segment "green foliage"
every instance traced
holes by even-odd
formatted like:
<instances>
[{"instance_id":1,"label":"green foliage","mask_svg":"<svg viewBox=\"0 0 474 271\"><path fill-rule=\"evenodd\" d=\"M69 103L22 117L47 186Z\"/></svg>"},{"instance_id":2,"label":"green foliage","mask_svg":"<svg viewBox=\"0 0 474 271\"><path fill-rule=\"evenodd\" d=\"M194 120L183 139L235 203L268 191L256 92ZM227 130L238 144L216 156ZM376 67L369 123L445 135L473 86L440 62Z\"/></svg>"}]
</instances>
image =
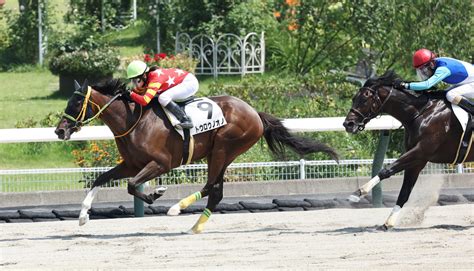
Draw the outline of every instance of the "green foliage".
<instances>
[{"instance_id":1,"label":"green foliage","mask_svg":"<svg viewBox=\"0 0 474 271\"><path fill-rule=\"evenodd\" d=\"M345 110L350 106L350 99L353 95L354 85L343 81L343 77L338 74L323 73L322 75L310 74L303 76L295 77L291 75L275 75L267 77L255 76L247 76L237 84L228 85L224 85L217 83L209 86L210 90L209 95L213 95L226 94L237 97L249 102L260 111L278 115L283 118L294 118L311 117L316 115L323 116L339 116L345 114ZM300 105L304 100L305 106Z\"/></svg>"},{"instance_id":2,"label":"green foliage","mask_svg":"<svg viewBox=\"0 0 474 271\"><path fill-rule=\"evenodd\" d=\"M461 0L453 1L448 0L410 1L319 1L315 0L301 1L289 1L277 0L274 11L278 12L280 24L279 32L269 35L268 48L268 64L275 69L282 69L299 74L305 74L313 70L318 71L338 68L344 70L354 65L361 59L365 59L376 64L380 72L390 68L395 68L405 75L410 74L414 75L411 68L411 59L413 51L425 47L444 55L450 56L470 61L473 55L472 45L473 41L472 14L473 6L472 1Z\"/></svg>"},{"instance_id":3,"label":"green foliage","mask_svg":"<svg viewBox=\"0 0 474 271\"><path fill-rule=\"evenodd\" d=\"M57 125L59 120L62 116L62 112L50 112L40 120L37 120L32 117L29 117L25 119L21 120L20 120L15 124L15 128L23 128L44 127L53 127Z\"/></svg>"},{"instance_id":4,"label":"green foliage","mask_svg":"<svg viewBox=\"0 0 474 271\"><path fill-rule=\"evenodd\" d=\"M370 48L377 56L373 59L381 71L394 67L402 74L415 76L412 70L412 53L418 49L425 48L432 50L442 56L448 56L471 61L474 54L472 45L474 33L472 26L472 18L473 6L472 1L460 0L453 1L449 0L433 0L425 1L418 0L414 1L390 1L386 2L376 1L370 1L361 5L353 5L360 18L355 27L363 29L360 46Z\"/></svg>"},{"instance_id":5,"label":"green foliage","mask_svg":"<svg viewBox=\"0 0 474 271\"><path fill-rule=\"evenodd\" d=\"M52 73L58 75L93 75L97 77L111 75L116 70L120 63L120 59L116 50L110 47L97 36L91 36L85 37L81 36L77 36L70 39L57 41L49 63L49 67Z\"/></svg>"},{"instance_id":6,"label":"green foliage","mask_svg":"<svg viewBox=\"0 0 474 271\"><path fill-rule=\"evenodd\" d=\"M0 10L0 16L6 19L7 29L0 30L0 69L9 69L13 66L21 64L35 64L38 60L38 6L40 4L44 13L42 19L43 32L47 33L53 28L53 20L48 15L54 11L49 1L39 0L22 0L21 2L23 9L19 12L15 12L11 10Z\"/></svg>"},{"instance_id":7,"label":"green foliage","mask_svg":"<svg viewBox=\"0 0 474 271\"><path fill-rule=\"evenodd\" d=\"M267 31L275 26L276 21L272 17L272 13L266 1L254 0L247 1L237 0L208 1L202 0L196 1L180 0L174 1L160 1L158 6L155 4L149 5L145 2L140 5L139 13L146 16L144 20L145 31L142 34L142 40L147 48L155 48L157 43L156 38L157 11L159 13L160 29L160 39L162 51L166 52L170 52L174 50L174 45L176 32L188 33L192 36L199 34L204 34L212 36L217 36L223 33L232 33L240 35L244 35L250 32L256 32Z\"/></svg>"},{"instance_id":8,"label":"green foliage","mask_svg":"<svg viewBox=\"0 0 474 271\"><path fill-rule=\"evenodd\" d=\"M276 68L286 70L298 74L305 74L311 71L326 70L332 68L349 66L357 61L356 57L358 48L353 45L360 36L362 29L354 27L352 22L358 19L352 8L356 1L350 1L343 3L335 1L315 1L302 1L298 3L289 4L285 1L277 1L276 11L283 15L277 16L280 22L279 32L272 34L269 40L270 65Z\"/></svg>"},{"instance_id":9,"label":"green foliage","mask_svg":"<svg viewBox=\"0 0 474 271\"><path fill-rule=\"evenodd\" d=\"M238 97L248 102L258 111L266 112L281 118L303 118L326 117L336 117L345 116L351 105L351 99L357 87L345 81L344 76L337 74L317 74L311 73L304 76L283 75L266 77L256 76L246 76L238 84L226 85L218 83L209 85L209 95L220 95L225 94ZM377 146L379 133L375 131L361 133L354 135L338 132L329 132L309 133L302 135L314 138L331 146L339 151L343 159L362 158L371 158ZM402 137L396 132L391 142L389 152L393 157L399 155L402 150ZM256 161L272 159L262 154L260 146L254 146L249 154L244 154L242 160L248 159ZM326 155L318 154L308 156L309 159L328 159ZM295 155L288 152L288 159L300 159ZM262 148L267 149L266 143Z\"/></svg>"},{"instance_id":10,"label":"green foliage","mask_svg":"<svg viewBox=\"0 0 474 271\"><path fill-rule=\"evenodd\" d=\"M124 26L128 24L130 19L120 15L124 12L130 10L131 6L131 1L125 1L115 0L111 1L95 0L70 0L70 7L66 15L66 21L78 25L81 32L96 33L103 29L105 30L114 29L118 26Z\"/></svg>"}]
</instances>

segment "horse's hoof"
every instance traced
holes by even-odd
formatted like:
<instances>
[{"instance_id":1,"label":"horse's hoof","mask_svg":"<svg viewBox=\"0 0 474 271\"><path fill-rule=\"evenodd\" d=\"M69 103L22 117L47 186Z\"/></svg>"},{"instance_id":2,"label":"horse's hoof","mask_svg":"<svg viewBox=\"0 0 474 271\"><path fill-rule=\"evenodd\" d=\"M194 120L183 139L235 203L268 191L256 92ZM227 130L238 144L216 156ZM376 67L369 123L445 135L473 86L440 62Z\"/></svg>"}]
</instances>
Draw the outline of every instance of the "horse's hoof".
<instances>
[{"instance_id":1,"label":"horse's hoof","mask_svg":"<svg viewBox=\"0 0 474 271\"><path fill-rule=\"evenodd\" d=\"M84 216L80 216L79 219L79 226L83 226L85 224L89 221L89 216L88 214Z\"/></svg>"},{"instance_id":2,"label":"horse's hoof","mask_svg":"<svg viewBox=\"0 0 474 271\"><path fill-rule=\"evenodd\" d=\"M356 203L360 201L360 197L353 194L351 195L347 198L347 199L352 202Z\"/></svg>"},{"instance_id":3,"label":"horse's hoof","mask_svg":"<svg viewBox=\"0 0 474 271\"><path fill-rule=\"evenodd\" d=\"M165 187L161 186L161 187L155 189L154 193L161 196L167 191L167 187Z\"/></svg>"},{"instance_id":4,"label":"horse's hoof","mask_svg":"<svg viewBox=\"0 0 474 271\"><path fill-rule=\"evenodd\" d=\"M189 234L198 234L202 233L203 229L202 227L194 227L190 229L186 232Z\"/></svg>"},{"instance_id":5,"label":"horse's hoof","mask_svg":"<svg viewBox=\"0 0 474 271\"><path fill-rule=\"evenodd\" d=\"M180 214L180 208L179 204L176 204L171 207L170 208L167 213L168 216L176 216Z\"/></svg>"},{"instance_id":6,"label":"horse's hoof","mask_svg":"<svg viewBox=\"0 0 474 271\"><path fill-rule=\"evenodd\" d=\"M384 224L379 226L375 229L379 231L383 231L385 232L390 230L394 227L387 226L386 224Z\"/></svg>"},{"instance_id":7,"label":"horse's hoof","mask_svg":"<svg viewBox=\"0 0 474 271\"><path fill-rule=\"evenodd\" d=\"M184 234L190 235L197 234L192 230L194 229L190 229L186 231L181 232Z\"/></svg>"}]
</instances>

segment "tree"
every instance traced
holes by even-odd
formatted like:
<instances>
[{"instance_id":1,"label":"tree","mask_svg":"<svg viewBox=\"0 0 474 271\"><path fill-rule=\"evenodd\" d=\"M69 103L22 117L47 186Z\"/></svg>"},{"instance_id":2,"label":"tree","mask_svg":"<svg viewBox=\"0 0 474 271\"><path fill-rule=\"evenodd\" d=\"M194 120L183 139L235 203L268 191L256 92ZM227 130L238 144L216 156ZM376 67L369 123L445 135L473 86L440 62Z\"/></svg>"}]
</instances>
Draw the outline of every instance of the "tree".
<instances>
[{"instance_id":1,"label":"tree","mask_svg":"<svg viewBox=\"0 0 474 271\"><path fill-rule=\"evenodd\" d=\"M274 67L283 68L296 74L305 74L313 70L318 71L337 68L344 69L355 64L361 58L366 57L362 49L366 49L373 53L373 60L381 71L394 67L405 75L411 71L411 54L417 49L425 47L441 54L468 60L473 57L472 2L467 0L424 0L402 1L356 0L352 1L278 0L275 3L275 14L280 23L279 32L271 35L269 44L270 62Z\"/></svg>"},{"instance_id":2,"label":"tree","mask_svg":"<svg viewBox=\"0 0 474 271\"><path fill-rule=\"evenodd\" d=\"M43 12L42 23L43 31L47 32L52 29L53 21L48 15L52 12L52 8L48 1L42 0L23 0L19 2L20 6L20 13L15 13L11 11L4 11L7 20L8 30L7 28L8 42L0 53L0 57L3 68L17 64L35 64L38 59L38 5L41 5Z\"/></svg>"}]
</instances>

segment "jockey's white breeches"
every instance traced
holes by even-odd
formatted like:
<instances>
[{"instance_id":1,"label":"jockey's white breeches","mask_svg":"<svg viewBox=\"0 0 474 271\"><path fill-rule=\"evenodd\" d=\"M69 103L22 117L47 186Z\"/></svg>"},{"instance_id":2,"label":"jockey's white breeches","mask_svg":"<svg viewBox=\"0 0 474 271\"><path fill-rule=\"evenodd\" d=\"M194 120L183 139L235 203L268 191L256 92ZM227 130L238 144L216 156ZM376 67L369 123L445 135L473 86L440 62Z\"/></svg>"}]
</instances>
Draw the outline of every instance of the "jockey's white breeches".
<instances>
[{"instance_id":1,"label":"jockey's white breeches","mask_svg":"<svg viewBox=\"0 0 474 271\"><path fill-rule=\"evenodd\" d=\"M465 84L454 86L447 91L446 96L447 100L452 103L457 104L458 104L461 99L461 97L464 97L470 99L474 99L474 82L473 82Z\"/></svg>"},{"instance_id":2,"label":"jockey's white breeches","mask_svg":"<svg viewBox=\"0 0 474 271\"><path fill-rule=\"evenodd\" d=\"M178 100L182 100L187 98L193 95L197 92L199 87L199 83L197 79L193 74L189 73L184 79L181 83L169 89L162 93L158 96L158 100L161 105L165 107L169 102Z\"/></svg>"}]
</instances>

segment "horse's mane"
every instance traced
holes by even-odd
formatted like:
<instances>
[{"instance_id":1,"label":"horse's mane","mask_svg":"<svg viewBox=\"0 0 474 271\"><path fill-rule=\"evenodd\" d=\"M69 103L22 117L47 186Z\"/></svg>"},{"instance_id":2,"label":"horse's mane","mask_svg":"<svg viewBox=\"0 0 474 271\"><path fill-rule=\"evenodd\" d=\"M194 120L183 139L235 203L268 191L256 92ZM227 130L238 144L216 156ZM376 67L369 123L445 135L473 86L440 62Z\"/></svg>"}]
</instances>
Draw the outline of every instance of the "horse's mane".
<instances>
[{"instance_id":1,"label":"horse's mane","mask_svg":"<svg viewBox=\"0 0 474 271\"><path fill-rule=\"evenodd\" d=\"M417 92L419 93L413 91L396 89L397 90L408 94L416 100L421 102L423 104L431 100L446 100L445 96L447 91L431 91ZM377 77L373 77L367 80L363 87L386 86L393 86L394 81L400 78L398 74L392 70L388 70L381 76ZM435 90L434 88L429 90Z\"/></svg>"},{"instance_id":2,"label":"horse's mane","mask_svg":"<svg viewBox=\"0 0 474 271\"><path fill-rule=\"evenodd\" d=\"M122 90L126 88L126 83L122 82L122 80L117 78L113 78L106 81L100 82L97 84L90 86L94 89L103 94L108 95L115 95L115 94L118 90Z\"/></svg>"},{"instance_id":3,"label":"horse's mane","mask_svg":"<svg viewBox=\"0 0 474 271\"><path fill-rule=\"evenodd\" d=\"M373 77L369 79L365 82L364 87L370 87L376 85L388 86L392 86L395 80L399 78L401 78L392 70L388 70L381 76L377 77Z\"/></svg>"}]
</instances>

